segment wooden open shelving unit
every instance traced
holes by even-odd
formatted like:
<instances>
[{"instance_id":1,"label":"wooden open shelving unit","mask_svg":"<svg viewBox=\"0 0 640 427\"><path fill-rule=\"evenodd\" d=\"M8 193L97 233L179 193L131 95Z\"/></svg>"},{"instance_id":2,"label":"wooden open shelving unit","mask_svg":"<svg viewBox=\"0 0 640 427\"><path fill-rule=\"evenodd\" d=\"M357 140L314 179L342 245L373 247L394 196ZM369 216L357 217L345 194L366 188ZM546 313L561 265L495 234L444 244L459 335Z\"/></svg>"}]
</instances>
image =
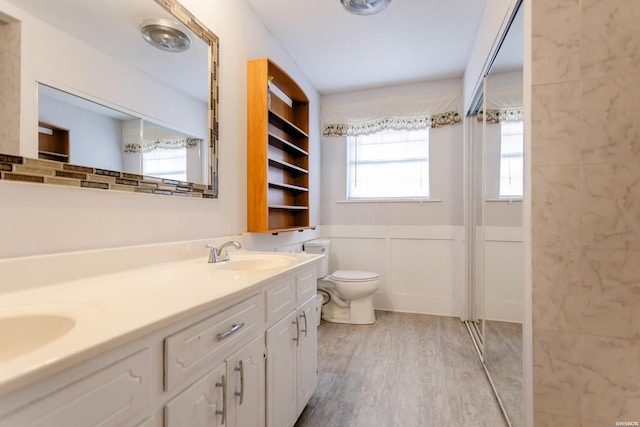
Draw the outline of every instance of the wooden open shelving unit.
<instances>
[{"instance_id":1,"label":"wooden open shelving unit","mask_svg":"<svg viewBox=\"0 0 640 427\"><path fill-rule=\"evenodd\" d=\"M69 130L62 128L43 122L39 122L38 158L41 159L51 160L68 163L69 161Z\"/></svg>"},{"instance_id":2,"label":"wooden open shelving unit","mask_svg":"<svg viewBox=\"0 0 640 427\"><path fill-rule=\"evenodd\" d=\"M248 153L247 158L248 180L248 231L274 233L311 228L309 222L309 102L304 92L289 75L268 58L248 60ZM268 93L269 83L277 88ZM277 92L284 93L283 98Z\"/></svg>"}]
</instances>

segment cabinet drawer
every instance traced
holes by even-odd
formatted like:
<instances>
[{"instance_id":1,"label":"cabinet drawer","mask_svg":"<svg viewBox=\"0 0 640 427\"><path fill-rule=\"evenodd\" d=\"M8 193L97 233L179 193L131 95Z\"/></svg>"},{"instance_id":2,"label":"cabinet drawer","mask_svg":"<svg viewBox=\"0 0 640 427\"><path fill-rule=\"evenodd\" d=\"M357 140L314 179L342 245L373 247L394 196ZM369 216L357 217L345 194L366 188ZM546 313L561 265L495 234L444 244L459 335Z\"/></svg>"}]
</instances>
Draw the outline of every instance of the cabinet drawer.
<instances>
[{"instance_id":1,"label":"cabinet drawer","mask_svg":"<svg viewBox=\"0 0 640 427\"><path fill-rule=\"evenodd\" d=\"M249 299L170 336L165 339L165 390L169 390L183 381L195 379L217 362L223 360L225 356L261 332L263 325L263 306L259 294Z\"/></svg>"},{"instance_id":2,"label":"cabinet drawer","mask_svg":"<svg viewBox=\"0 0 640 427\"><path fill-rule=\"evenodd\" d=\"M54 393L28 405L25 409L7 418L0 420L0 426L36 426L40 427L61 426L117 426L126 425L128 419L150 404L150 389L151 361L149 348L145 348L94 373L59 389Z\"/></svg>"},{"instance_id":3,"label":"cabinet drawer","mask_svg":"<svg viewBox=\"0 0 640 427\"><path fill-rule=\"evenodd\" d=\"M291 311L295 307L296 297L296 288L295 277L290 277L275 286L266 290L266 301L267 321L271 322L283 317Z\"/></svg>"},{"instance_id":4,"label":"cabinet drawer","mask_svg":"<svg viewBox=\"0 0 640 427\"><path fill-rule=\"evenodd\" d=\"M310 298L317 293L317 276L315 267L312 269L308 269L297 275L296 279L297 289L297 301L305 301Z\"/></svg>"}]
</instances>

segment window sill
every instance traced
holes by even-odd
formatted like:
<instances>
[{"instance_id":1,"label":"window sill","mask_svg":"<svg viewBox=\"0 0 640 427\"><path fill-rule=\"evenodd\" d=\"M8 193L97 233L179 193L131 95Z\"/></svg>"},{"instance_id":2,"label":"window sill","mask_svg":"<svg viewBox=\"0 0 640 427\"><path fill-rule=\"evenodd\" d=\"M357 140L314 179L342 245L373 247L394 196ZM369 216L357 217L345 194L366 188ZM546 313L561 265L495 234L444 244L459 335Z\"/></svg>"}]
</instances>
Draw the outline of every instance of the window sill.
<instances>
[{"instance_id":1,"label":"window sill","mask_svg":"<svg viewBox=\"0 0 640 427\"><path fill-rule=\"evenodd\" d=\"M509 204L516 203L520 203L522 202L522 198L499 198L495 199L485 199L485 202L490 202L492 203L497 202L501 202Z\"/></svg>"},{"instance_id":2,"label":"window sill","mask_svg":"<svg viewBox=\"0 0 640 427\"><path fill-rule=\"evenodd\" d=\"M373 203L417 203L421 205L424 203L441 203L444 201L441 199L426 199L404 198L390 198L388 199L358 199L342 200L336 201L336 204L350 204Z\"/></svg>"}]
</instances>

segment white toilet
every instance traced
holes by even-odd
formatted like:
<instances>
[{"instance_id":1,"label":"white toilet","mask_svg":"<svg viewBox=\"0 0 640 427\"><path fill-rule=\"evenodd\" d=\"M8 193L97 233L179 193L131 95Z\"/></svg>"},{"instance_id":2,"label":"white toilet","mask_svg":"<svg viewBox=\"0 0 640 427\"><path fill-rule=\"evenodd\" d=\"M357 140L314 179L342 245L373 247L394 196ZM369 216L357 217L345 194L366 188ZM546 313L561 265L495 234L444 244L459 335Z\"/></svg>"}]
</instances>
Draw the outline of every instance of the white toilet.
<instances>
[{"instance_id":1,"label":"white toilet","mask_svg":"<svg viewBox=\"0 0 640 427\"><path fill-rule=\"evenodd\" d=\"M326 292L329 301L323 304L321 312L322 319L329 322L355 324L372 324L376 321L373 307L372 296L380 286L379 274L370 272L339 270L329 276L329 253L330 241L325 239L310 240L304 244L305 252L325 255L317 265L318 269L318 287L319 293Z\"/></svg>"}]
</instances>

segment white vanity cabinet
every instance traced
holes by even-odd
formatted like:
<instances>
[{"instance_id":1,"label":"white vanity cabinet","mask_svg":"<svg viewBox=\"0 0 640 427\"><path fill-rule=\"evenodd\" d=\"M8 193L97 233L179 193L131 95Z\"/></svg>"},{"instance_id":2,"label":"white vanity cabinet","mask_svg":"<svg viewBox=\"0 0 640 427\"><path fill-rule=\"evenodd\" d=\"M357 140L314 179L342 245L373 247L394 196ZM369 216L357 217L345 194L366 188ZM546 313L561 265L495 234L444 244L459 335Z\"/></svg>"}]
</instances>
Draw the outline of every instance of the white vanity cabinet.
<instances>
[{"instance_id":1,"label":"white vanity cabinet","mask_svg":"<svg viewBox=\"0 0 640 427\"><path fill-rule=\"evenodd\" d=\"M203 426L254 427L264 426L265 415L264 392L264 342L263 337L259 336L232 355L165 405L165 427Z\"/></svg>"},{"instance_id":2,"label":"white vanity cabinet","mask_svg":"<svg viewBox=\"0 0 640 427\"><path fill-rule=\"evenodd\" d=\"M290 289L296 296L310 296L305 300L300 301L294 298L295 303L291 304L288 314L267 329L266 334L267 358L266 378L267 392L267 427L288 427L294 425L316 387L317 377L317 303L315 297L316 278L315 269L304 271L296 276L294 286ZM281 310L283 305L269 304L269 294L267 290L267 306ZM282 285L273 288L279 290L275 295L282 295Z\"/></svg>"},{"instance_id":3,"label":"white vanity cabinet","mask_svg":"<svg viewBox=\"0 0 640 427\"><path fill-rule=\"evenodd\" d=\"M170 392L195 379L197 380L166 404L164 409L165 427L179 427L189 425L258 427L264 425L264 323L262 292L222 312L189 326L165 339L165 389ZM209 371L211 365L216 367Z\"/></svg>"},{"instance_id":4,"label":"white vanity cabinet","mask_svg":"<svg viewBox=\"0 0 640 427\"><path fill-rule=\"evenodd\" d=\"M315 389L317 376L316 361L317 313L315 263L266 280L243 293L239 293L189 317L180 318L158 329L143 333L128 343L96 353L100 353L64 370L0 397L0 427L88 427L92 426L147 427L219 426L226 427L285 427L293 425Z\"/></svg>"}]
</instances>

